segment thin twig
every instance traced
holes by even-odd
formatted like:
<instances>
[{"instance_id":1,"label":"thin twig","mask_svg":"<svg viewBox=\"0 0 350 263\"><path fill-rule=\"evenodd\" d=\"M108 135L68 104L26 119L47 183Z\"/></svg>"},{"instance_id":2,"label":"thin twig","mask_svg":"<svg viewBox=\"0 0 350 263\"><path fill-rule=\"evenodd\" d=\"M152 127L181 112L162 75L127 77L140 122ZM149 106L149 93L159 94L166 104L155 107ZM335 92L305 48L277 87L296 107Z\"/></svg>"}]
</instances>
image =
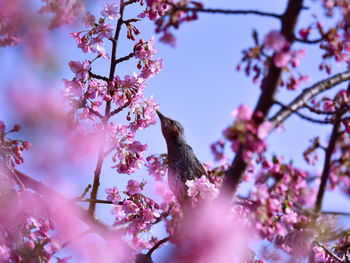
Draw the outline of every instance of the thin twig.
<instances>
[{"instance_id":1,"label":"thin twig","mask_svg":"<svg viewBox=\"0 0 350 263\"><path fill-rule=\"evenodd\" d=\"M110 113L110 116L112 116L118 113L124 109L125 108L129 106L131 102L131 100L129 100L129 101L122 106L121 106Z\"/></svg>"},{"instance_id":2,"label":"thin twig","mask_svg":"<svg viewBox=\"0 0 350 263\"><path fill-rule=\"evenodd\" d=\"M115 64L117 64L130 59L131 58L135 55L132 51L129 55L125 56L115 60L115 62L114 60Z\"/></svg>"},{"instance_id":3,"label":"thin twig","mask_svg":"<svg viewBox=\"0 0 350 263\"><path fill-rule=\"evenodd\" d=\"M90 113L100 118L100 119L104 119L104 116L98 112L90 108L88 108L89 112Z\"/></svg>"},{"instance_id":4,"label":"thin twig","mask_svg":"<svg viewBox=\"0 0 350 263\"><path fill-rule=\"evenodd\" d=\"M318 192L314 211L317 213L321 210L324 195L330 171L331 163L331 157L334 151L339 134L339 130L341 122L341 116L337 115L332 131L331 138L327 148L326 153L323 170L322 173L321 177L321 181Z\"/></svg>"},{"instance_id":5,"label":"thin twig","mask_svg":"<svg viewBox=\"0 0 350 263\"><path fill-rule=\"evenodd\" d=\"M345 72L337 74L327 79L325 79L316 83L312 86L303 90L301 94L295 98L292 102L287 105L288 108L284 108L279 111L272 117L268 120L274 125L272 126L277 127L289 117L292 113L300 108L304 107L312 98L327 90L328 90L345 81L350 80L350 71L345 71Z\"/></svg>"},{"instance_id":6,"label":"thin twig","mask_svg":"<svg viewBox=\"0 0 350 263\"><path fill-rule=\"evenodd\" d=\"M308 109L309 111L317 114L330 115L335 115L336 113L337 112L333 112L323 111L310 106L311 105L305 104L307 105L302 106Z\"/></svg>"},{"instance_id":7,"label":"thin twig","mask_svg":"<svg viewBox=\"0 0 350 263\"><path fill-rule=\"evenodd\" d=\"M84 198L85 196L88 192L92 186L93 185L89 184L88 185L85 189L81 196L80 197L80 198Z\"/></svg>"},{"instance_id":8,"label":"thin twig","mask_svg":"<svg viewBox=\"0 0 350 263\"><path fill-rule=\"evenodd\" d=\"M159 241L148 251L147 256L151 256L154 251L160 247L163 243L167 242L170 238L170 237L171 236L167 237Z\"/></svg>"},{"instance_id":9,"label":"thin twig","mask_svg":"<svg viewBox=\"0 0 350 263\"><path fill-rule=\"evenodd\" d=\"M76 198L72 200L75 202L91 202L105 204L113 204L113 202L112 201L104 200L99 199L93 200L89 198ZM121 203L122 205L122 202Z\"/></svg>"},{"instance_id":10,"label":"thin twig","mask_svg":"<svg viewBox=\"0 0 350 263\"><path fill-rule=\"evenodd\" d=\"M340 262L344 262L345 263L345 261L344 261L339 257L335 254L323 244L320 241L316 240L315 241L316 245L324 249L324 250L327 254L335 259Z\"/></svg>"},{"instance_id":11,"label":"thin twig","mask_svg":"<svg viewBox=\"0 0 350 263\"><path fill-rule=\"evenodd\" d=\"M305 39L295 38L295 41L298 42L308 44L315 44L319 43L323 40L322 38L313 40L309 40Z\"/></svg>"},{"instance_id":12,"label":"thin twig","mask_svg":"<svg viewBox=\"0 0 350 263\"><path fill-rule=\"evenodd\" d=\"M251 14L276 18L280 20L282 16L274 13L265 12L254 10L234 10L220 9L202 8L198 8L182 7L170 2L166 2L169 4L176 10L190 11L195 12L207 13L222 14L244 15L248 15Z\"/></svg>"},{"instance_id":13,"label":"thin twig","mask_svg":"<svg viewBox=\"0 0 350 263\"><path fill-rule=\"evenodd\" d=\"M322 120L314 119L303 114L295 110L293 110L289 108L285 105L280 102L276 101L275 102L275 103L285 109L288 109L292 111L298 116L303 119L314 123L323 124L330 124L333 122L329 120Z\"/></svg>"},{"instance_id":14,"label":"thin twig","mask_svg":"<svg viewBox=\"0 0 350 263\"><path fill-rule=\"evenodd\" d=\"M103 80L107 82L110 80L106 77L96 74L95 74L90 71L89 72L89 76L97 79Z\"/></svg>"}]
</instances>

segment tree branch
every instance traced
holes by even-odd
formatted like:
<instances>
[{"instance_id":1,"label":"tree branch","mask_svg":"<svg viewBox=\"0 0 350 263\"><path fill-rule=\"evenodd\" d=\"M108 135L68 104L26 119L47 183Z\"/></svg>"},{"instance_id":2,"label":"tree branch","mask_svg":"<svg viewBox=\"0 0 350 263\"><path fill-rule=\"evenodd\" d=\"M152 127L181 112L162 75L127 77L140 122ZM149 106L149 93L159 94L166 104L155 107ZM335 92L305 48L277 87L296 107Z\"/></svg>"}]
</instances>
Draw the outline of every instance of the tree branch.
<instances>
[{"instance_id":1,"label":"tree branch","mask_svg":"<svg viewBox=\"0 0 350 263\"><path fill-rule=\"evenodd\" d=\"M129 100L129 101L122 106L121 106L110 113L110 116L112 116L118 113L124 109L125 108L129 106L131 102L131 100Z\"/></svg>"},{"instance_id":2,"label":"tree branch","mask_svg":"<svg viewBox=\"0 0 350 263\"><path fill-rule=\"evenodd\" d=\"M170 2L166 2L169 4L176 10L190 11L195 12L208 13L219 14L223 14L242 15L247 15L252 14L262 16L271 17L279 19L283 16L273 13L265 12L254 10L234 10L220 9L200 8L196 8L182 7Z\"/></svg>"},{"instance_id":3,"label":"tree branch","mask_svg":"<svg viewBox=\"0 0 350 263\"><path fill-rule=\"evenodd\" d=\"M322 205L322 203L325 191L331 165L331 157L333 153L335 148L336 142L339 136L339 130L341 122L341 116L337 115L336 120L333 127L330 141L326 151L326 153L323 170L322 172L321 181L318 192L316 202L315 209L314 209L317 214L321 209Z\"/></svg>"},{"instance_id":4,"label":"tree branch","mask_svg":"<svg viewBox=\"0 0 350 263\"><path fill-rule=\"evenodd\" d=\"M110 66L109 81L111 82L113 81L116 65L115 61L116 59L116 52L120 33L123 22L123 16L125 4L124 5L124 0L120 0L120 17L118 20L113 42L112 49L112 53ZM104 145L102 145L99 151L96 167L94 174L94 178L93 185L90 197L91 200L96 200L99 187L100 183L100 178L102 166L104 159ZM104 127L106 124L110 116L111 104L111 99L105 103L106 105L104 119L102 120ZM95 218L95 212L96 202L90 202L88 211L91 216Z\"/></svg>"},{"instance_id":5,"label":"tree branch","mask_svg":"<svg viewBox=\"0 0 350 263\"><path fill-rule=\"evenodd\" d=\"M253 117L257 125L263 122L266 118L274 102L274 98L279 86L282 70L281 68L276 67L274 63L271 63L268 70L268 73L264 81L262 91L254 111L254 113L260 113L264 116L261 120ZM226 173L225 180L223 186L224 190L223 193L230 194L235 193L243 177L244 173L248 166L249 162L243 161L242 154L244 150L244 145L241 145L233 161L231 166ZM281 17L281 32L289 42L293 43L296 23L303 6L303 0L289 0L287 7L284 13ZM258 116L257 114L253 114L253 116Z\"/></svg>"},{"instance_id":6,"label":"tree branch","mask_svg":"<svg viewBox=\"0 0 350 263\"><path fill-rule=\"evenodd\" d=\"M309 40L305 39L295 38L295 41L298 42L308 44L315 44L319 43L324 39L322 38L313 40Z\"/></svg>"},{"instance_id":7,"label":"tree branch","mask_svg":"<svg viewBox=\"0 0 350 263\"><path fill-rule=\"evenodd\" d=\"M96 74L95 74L90 71L89 72L89 76L96 79L105 80L103 81L109 82L109 79L106 77Z\"/></svg>"},{"instance_id":8,"label":"tree branch","mask_svg":"<svg viewBox=\"0 0 350 263\"><path fill-rule=\"evenodd\" d=\"M350 80L350 71L346 71L338 74L326 79L318 82L312 86L306 89L290 103L287 106L287 108L282 109L273 116L268 120L274 125L272 126L277 127L289 117L292 113L300 108L304 107L308 102L310 100L314 97L322 92L327 90L345 81Z\"/></svg>"},{"instance_id":9,"label":"tree branch","mask_svg":"<svg viewBox=\"0 0 350 263\"><path fill-rule=\"evenodd\" d=\"M160 240L148 251L147 256L151 256L153 252L157 249L164 243L168 241L169 241L170 237L170 236L165 238L161 240Z\"/></svg>"},{"instance_id":10,"label":"tree branch","mask_svg":"<svg viewBox=\"0 0 350 263\"><path fill-rule=\"evenodd\" d=\"M322 120L314 119L312 118L302 114L297 111L291 109L287 106L277 101L275 101L276 104L280 106L284 109L289 109L298 116L303 119L314 123L323 124L329 124L334 123L330 120Z\"/></svg>"},{"instance_id":11,"label":"tree branch","mask_svg":"<svg viewBox=\"0 0 350 263\"><path fill-rule=\"evenodd\" d=\"M117 64L130 59L130 58L134 57L135 54L132 52L128 55L115 60L115 62L114 60L115 64Z\"/></svg>"}]
</instances>

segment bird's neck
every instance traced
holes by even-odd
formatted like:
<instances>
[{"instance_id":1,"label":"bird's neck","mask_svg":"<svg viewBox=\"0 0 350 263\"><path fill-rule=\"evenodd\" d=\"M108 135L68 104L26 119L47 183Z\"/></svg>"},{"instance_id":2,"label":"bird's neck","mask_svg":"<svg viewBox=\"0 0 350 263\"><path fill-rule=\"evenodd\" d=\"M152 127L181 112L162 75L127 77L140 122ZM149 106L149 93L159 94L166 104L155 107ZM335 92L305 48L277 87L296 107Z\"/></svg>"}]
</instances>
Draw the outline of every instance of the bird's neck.
<instances>
[{"instance_id":1,"label":"bird's neck","mask_svg":"<svg viewBox=\"0 0 350 263\"><path fill-rule=\"evenodd\" d=\"M187 146L187 143L184 137L177 137L176 139L172 140L167 140L166 143L167 141L168 154L176 152L181 151Z\"/></svg>"}]
</instances>

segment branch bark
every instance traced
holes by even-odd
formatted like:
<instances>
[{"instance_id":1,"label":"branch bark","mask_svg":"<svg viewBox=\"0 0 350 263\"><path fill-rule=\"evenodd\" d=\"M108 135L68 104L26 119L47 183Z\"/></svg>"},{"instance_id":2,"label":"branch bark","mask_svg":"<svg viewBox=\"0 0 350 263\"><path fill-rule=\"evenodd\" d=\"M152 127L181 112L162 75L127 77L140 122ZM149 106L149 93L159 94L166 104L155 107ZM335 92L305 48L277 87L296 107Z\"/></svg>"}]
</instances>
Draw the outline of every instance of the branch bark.
<instances>
[{"instance_id":1,"label":"branch bark","mask_svg":"<svg viewBox=\"0 0 350 263\"><path fill-rule=\"evenodd\" d=\"M283 108L272 117L269 120L276 129L279 125L283 122L294 112L303 107L314 97L319 94L345 81L350 80L350 71L345 71L345 72L337 74L327 79L318 82L312 86L308 88L303 90L303 92L290 103L287 106L287 108Z\"/></svg>"}]
</instances>

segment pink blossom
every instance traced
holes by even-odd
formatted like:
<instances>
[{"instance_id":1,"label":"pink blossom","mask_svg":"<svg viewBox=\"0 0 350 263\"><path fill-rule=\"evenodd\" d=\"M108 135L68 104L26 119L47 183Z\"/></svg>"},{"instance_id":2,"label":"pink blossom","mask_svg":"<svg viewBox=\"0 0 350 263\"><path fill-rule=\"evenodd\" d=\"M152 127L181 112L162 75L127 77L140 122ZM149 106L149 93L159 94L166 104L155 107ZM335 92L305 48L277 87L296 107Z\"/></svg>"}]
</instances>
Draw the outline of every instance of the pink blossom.
<instances>
[{"instance_id":1,"label":"pink blossom","mask_svg":"<svg viewBox=\"0 0 350 263\"><path fill-rule=\"evenodd\" d=\"M273 125L268 121L266 121L261 124L260 124L258 128L257 135L260 139L265 139L268 134L270 133L273 128Z\"/></svg>"},{"instance_id":2,"label":"pink blossom","mask_svg":"<svg viewBox=\"0 0 350 263\"><path fill-rule=\"evenodd\" d=\"M276 67L283 68L287 66L290 61L291 63L292 57L292 55L290 51L285 51L287 52L279 52L275 54L273 60Z\"/></svg>"},{"instance_id":3,"label":"pink blossom","mask_svg":"<svg viewBox=\"0 0 350 263\"><path fill-rule=\"evenodd\" d=\"M214 184L210 183L206 176L204 174L203 176L196 180L188 180L186 181L186 185L188 188L187 193L188 191L188 196L192 198L192 201L193 205L201 201L206 201L215 199L218 195L219 194L219 190Z\"/></svg>"},{"instance_id":4,"label":"pink blossom","mask_svg":"<svg viewBox=\"0 0 350 263\"><path fill-rule=\"evenodd\" d=\"M309 27L310 28L302 29L299 30L299 34L303 40L306 40L307 39L309 34L310 34L311 28Z\"/></svg>"},{"instance_id":5,"label":"pink blossom","mask_svg":"<svg viewBox=\"0 0 350 263\"><path fill-rule=\"evenodd\" d=\"M318 262L326 262L328 261L328 257L326 253L323 248L319 247L313 247L313 251L315 255L315 260Z\"/></svg>"},{"instance_id":6,"label":"pink blossom","mask_svg":"<svg viewBox=\"0 0 350 263\"><path fill-rule=\"evenodd\" d=\"M107 195L107 199L108 201L112 201L114 204L118 204L121 199L120 194L119 196L119 192L117 188L118 187L112 187L114 188L109 188L104 191L109 195Z\"/></svg>"},{"instance_id":7,"label":"pink blossom","mask_svg":"<svg viewBox=\"0 0 350 263\"><path fill-rule=\"evenodd\" d=\"M116 218L116 220L119 220L125 217L125 213L123 209L123 206L121 205L117 205L115 206L114 206L112 210L112 214L114 214Z\"/></svg>"},{"instance_id":8,"label":"pink blossom","mask_svg":"<svg viewBox=\"0 0 350 263\"><path fill-rule=\"evenodd\" d=\"M276 30L271 30L265 37L264 42L264 46L265 48L274 50L276 52L282 51L282 50L288 42L284 36L278 31Z\"/></svg>"},{"instance_id":9,"label":"pink blossom","mask_svg":"<svg viewBox=\"0 0 350 263\"><path fill-rule=\"evenodd\" d=\"M49 28L52 29L56 27L59 27L66 24L71 24L76 18L84 9L84 2L79 0L67 0L63 1L59 0L43 0L41 1L47 3L45 4L47 5L40 8L39 13L54 13L55 15L50 24Z\"/></svg>"},{"instance_id":10,"label":"pink blossom","mask_svg":"<svg viewBox=\"0 0 350 263\"><path fill-rule=\"evenodd\" d=\"M100 42L104 38L110 38L112 37L113 25L109 24L101 23L96 27L96 31L97 37L95 40L96 43Z\"/></svg>"},{"instance_id":11,"label":"pink blossom","mask_svg":"<svg viewBox=\"0 0 350 263\"><path fill-rule=\"evenodd\" d=\"M131 179L132 180L129 180L126 188L128 192L132 195L138 194L141 193L142 189L139 183L139 182L136 181Z\"/></svg>"},{"instance_id":12,"label":"pink blossom","mask_svg":"<svg viewBox=\"0 0 350 263\"><path fill-rule=\"evenodd\" d=\"M87 12L85 16L82 18L82 22L84 23L86 27L90 27L94 26L95 20L95 16L93 15L89 12Z\"/></svg>"},{"instance_id":13,"label":"pink blossom","mask_svg":"<svg viewBox=\"0 0 350 263\"><path fill-rule=\"evenodd\" d=\"M79 62L71 61L70 60L69 65L72 71L72 72L76 74L75 77L78 79L86 80L89 76L89 72L91 68L91 64L90 61L86 60L83 63L78 61Z\"/></svg>"},{"instance_id":14,"label":"pink blossom","mask_svg":"<svg viewBox=\"0 0 350 263\"><path fill-rule=\"evenodd\" d=\"M115 3L107 4L109 3L104 3L104 8L101 12L101 15L110 19L111 20L119 19L120 17L120 15L118 11L118 5Z\"/></svg>"},{"instance_id":15,"label":"pink blossom","mask_svg":"<svg viewBox=\"0 0 350 263\"><path fill-rule=\"evenodd\" d=\"M324 103L323 108L324 110L330 112L334 112L335 110L335 106L333 101L331 100L326 100Z\"/></svg>"},{"instance_id":16,"label":"pink blossom","mask_svg":"<svg viewBox=\"0 0 350 263\"><path fill-rule=\"evenodd\" d=\"M159 40L159 41L170 45L170 46L174 48L175 46L176 48L177 41L176 37L173 34L166 31L166 33L165 31L163 35Z\"/></svg>"},{"instance_id":17,"label":"pink blossom","mask_svg":"<svg viewBox=\"0 0 350 263\"><path fill-rule=\"evenodd\" d=\"M155 54L159 51L156 49L155 50L154 44L155 38L153 37L147 42L146 42L142 39L136 44L134 48L135 50L135 58L142 60L143 59L148 59L153 60L154 54Z\"/></svg>"},{"instance_id":18,"label":"pink blossom","mask_svg":"<svg viewBox=\"0 0 350 263\"><path fill-rule=\"evenodd\" d=\"M247 106L243 104L242 104L237 108L239 109L235 110L231 113L232 115L232 116L236 117L236 119L241 121L245 120L249 120L251 118L252 114L252 110Z\"/></svg>"},{"instance_id":19,"label":"pink blossom","mask_svg":"<svg viewBox=\"0 0 350 263\"><path fill-rule=\"evenodd\" d=\"M138 213L139 209L135 203L129 200L125 200L127 201L124 201L122 207L124 211L127 215L130 214Z\"/></svg>"},{"instance_id":20,"label":"pink blossom","mask_svg":"<svg viewBox=\"0 0 350 263\"><path fill-rule=\"evenodd\" d=\"M293 61L292 63L293 67L298 67L300 63L300 59L305 56L306 56L306 51L303 49L301 49L299 50L295 52L294 51Z\"/></svg>"}]
</instances>

